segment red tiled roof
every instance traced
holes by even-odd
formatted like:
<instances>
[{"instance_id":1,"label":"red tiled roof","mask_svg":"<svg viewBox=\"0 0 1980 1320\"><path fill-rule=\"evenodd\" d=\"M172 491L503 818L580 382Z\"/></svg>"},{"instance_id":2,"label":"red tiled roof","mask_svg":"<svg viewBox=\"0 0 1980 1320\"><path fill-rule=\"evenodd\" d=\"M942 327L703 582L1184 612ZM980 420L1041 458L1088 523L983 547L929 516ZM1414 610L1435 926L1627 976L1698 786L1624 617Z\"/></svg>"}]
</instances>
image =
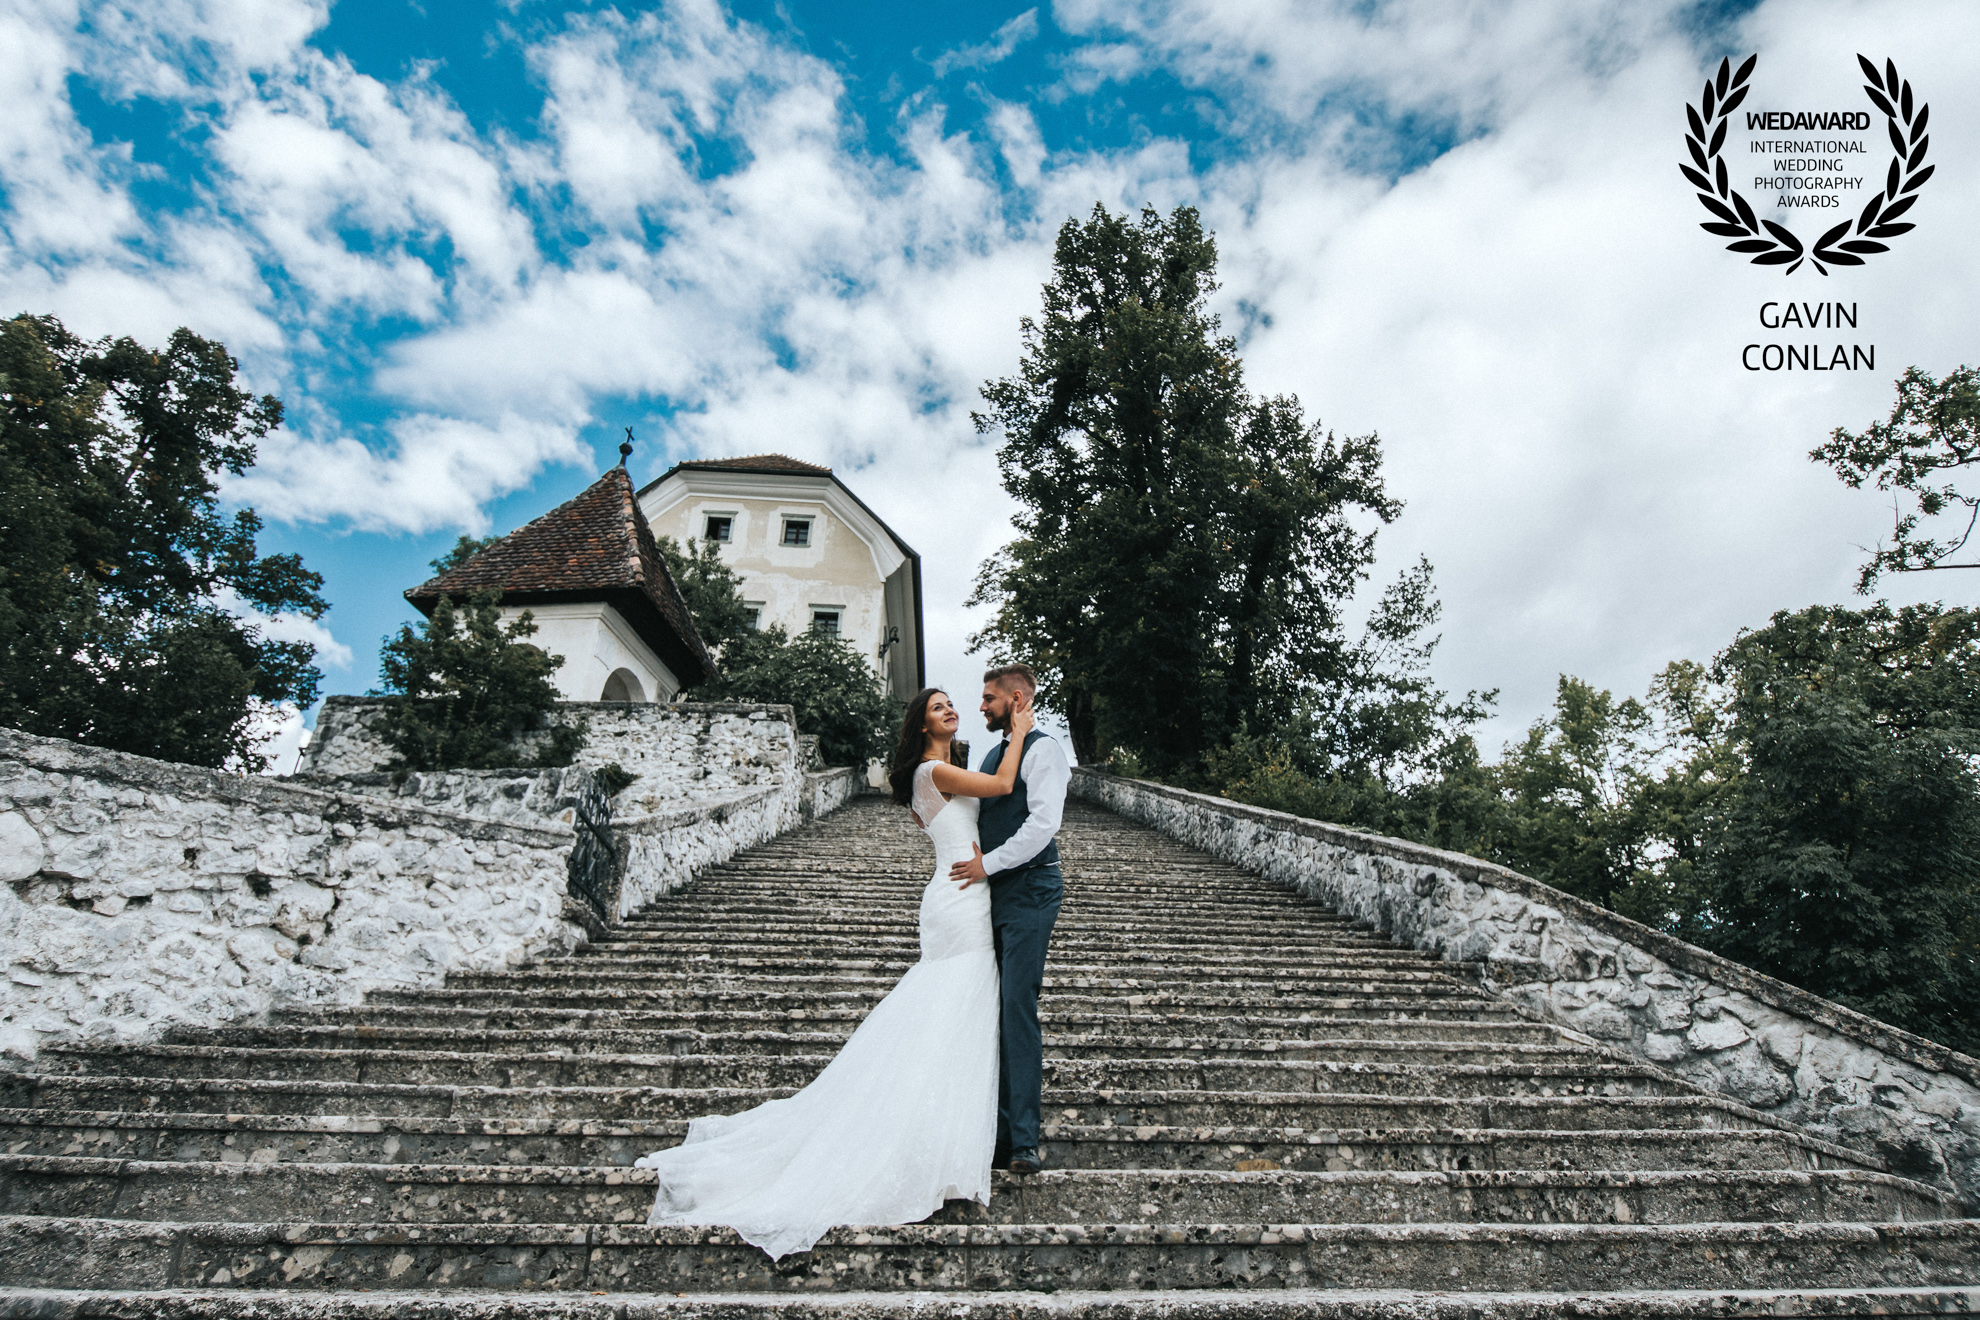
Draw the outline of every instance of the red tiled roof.
<instances>
[{"instance_id":1,"label":"red tiled roof","mask_svg":"<svg viewBox=\"0 0 1980 1320\"><path fill-rule=\"evenodd\" d=\"M403 593L423 613L430 614L442 594L461 599L476 590L498 588L509 604L597 600L613 604L686 687L713 675L714 665L657 547L625 469L616 465L579 495L497 541L447 572Z\"/></svg>"},{"instance_id":2,"label":"red tiled roof","mask_svg":"<svg viewBox=\"0 0 1980 1320\"><path fill-rule=\"evenodd\" d=\"M660 480L682 469L717 470L822 476L831 476L831 468L800 461L778 453L727 458L696 460L686 460L675 464Z\"/></svg>"}]
</instances>

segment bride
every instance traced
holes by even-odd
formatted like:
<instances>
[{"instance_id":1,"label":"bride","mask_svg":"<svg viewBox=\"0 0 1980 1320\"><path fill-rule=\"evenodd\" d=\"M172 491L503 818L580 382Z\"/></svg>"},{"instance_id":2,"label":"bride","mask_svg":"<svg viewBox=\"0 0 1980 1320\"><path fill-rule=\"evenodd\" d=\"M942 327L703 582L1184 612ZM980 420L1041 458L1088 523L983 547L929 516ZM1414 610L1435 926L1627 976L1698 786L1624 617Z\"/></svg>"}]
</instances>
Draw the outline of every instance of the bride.
<instances>
[{"instance_id":1,"label":"bride","mask_svg":"<svg viewBox=\"0 0 1980 1320\"><path fill-rule=\"evenodd\" d=\"M909 808L934 846L934 868L919 905L920 959L862 1022L826 1069L799 1093L735 1115L697 1117L680 1147L650 1153L635 1164L657 1170L658 1190L649 1225L728 1226L774 1259L809 1249L831 1227L844 1224L902 1224L923 1220L952 1198L989 1202L991 1161L997 1121L999 974L993 951L988 887L950 881L949 867L978 853L977 800L1011 792L1025 737L1035 722L1028 705L1012 712L1011 751L993 775L970 771L957 762L954 741L960 716L945 691L925 688L910 700L889 775L894 801Z\"/></svg>"}]
</instances>

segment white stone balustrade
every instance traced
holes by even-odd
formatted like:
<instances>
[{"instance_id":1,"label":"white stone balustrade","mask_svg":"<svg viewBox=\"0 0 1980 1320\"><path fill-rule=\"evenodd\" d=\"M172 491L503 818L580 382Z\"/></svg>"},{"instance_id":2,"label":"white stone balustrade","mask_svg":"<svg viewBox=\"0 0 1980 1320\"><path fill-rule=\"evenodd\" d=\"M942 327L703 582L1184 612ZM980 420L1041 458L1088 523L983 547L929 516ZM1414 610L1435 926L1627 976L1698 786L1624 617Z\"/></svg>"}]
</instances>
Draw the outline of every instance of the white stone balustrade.
<instances>
[{"instance_id":1,"label":"white stone balustrade","mask_svg":"<svg viewBox=\"0 0 1980 1320\"><path fill-rule=\"evenodd\" d=\"M214 1025L251 1019L286 1004L354 1003L370 989L435 984L450 970L500 970L577 945L584 935L565 895L569 829L502 822L254 777L236 776L0 730L0 972L9 978L0 1012L0 1050L28 1060L48 1040L148 1040L170 1025Z\"/></svg>"},{"instance_id":2,"label":"white stone balustrade","mask_svg":"<svg viewBox=\"0 0 1980 1320\"><path fill-rule=\"evenodd\" d=\"M1071 793L1281 883L1408 946L1476 967L1485 984L1537 1020L1552 1022L1839 1143L1877 1151L1898 1173L1957 1189L1972 1213L1980 1209L1980 1061L1737 964L1514 872L1472 857L1082 767L1075 771Z\"/></svg>"}]
</instances>

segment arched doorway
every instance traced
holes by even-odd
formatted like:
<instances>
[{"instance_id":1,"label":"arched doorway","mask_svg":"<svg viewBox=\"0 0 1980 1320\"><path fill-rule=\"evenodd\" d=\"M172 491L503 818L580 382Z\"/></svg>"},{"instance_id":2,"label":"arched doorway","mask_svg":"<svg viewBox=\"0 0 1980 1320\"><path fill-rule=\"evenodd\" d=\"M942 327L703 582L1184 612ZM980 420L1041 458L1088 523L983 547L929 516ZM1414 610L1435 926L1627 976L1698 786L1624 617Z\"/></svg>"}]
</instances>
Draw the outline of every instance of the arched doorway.
<instances>
[{"instance_id":1,"label":"arched doorway","mask_svg":"<svg viewBox=\"0 0 1980 1320\"><path fill-rule=\"evenodd\" d=\"M636 675L624 668L618 668L608 677L599 700L609 702L629 702L642 703L647 700L641 683Z\"/></svg>"}]
</instances>

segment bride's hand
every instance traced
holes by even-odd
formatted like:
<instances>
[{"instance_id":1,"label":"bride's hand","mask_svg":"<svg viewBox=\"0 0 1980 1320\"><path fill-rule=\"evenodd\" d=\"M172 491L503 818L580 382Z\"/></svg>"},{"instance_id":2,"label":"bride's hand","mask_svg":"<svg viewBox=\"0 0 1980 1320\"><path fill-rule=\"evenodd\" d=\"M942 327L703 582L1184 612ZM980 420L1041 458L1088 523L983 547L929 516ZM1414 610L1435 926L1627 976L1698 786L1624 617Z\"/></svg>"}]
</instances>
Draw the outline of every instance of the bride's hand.
<instances>
[{"instance_id":1,"label":"bride's hand","mask_svg":"<svg viewBox=\"0 0 1980 1320\"><path fill-rule=\"evenodd\" d=\"M1013 740L1021 742L1036 726L1036 718L1031 708L1028 704L1012 712L1011 720L1011 735Z\"/></svg>"}]
</instances>

